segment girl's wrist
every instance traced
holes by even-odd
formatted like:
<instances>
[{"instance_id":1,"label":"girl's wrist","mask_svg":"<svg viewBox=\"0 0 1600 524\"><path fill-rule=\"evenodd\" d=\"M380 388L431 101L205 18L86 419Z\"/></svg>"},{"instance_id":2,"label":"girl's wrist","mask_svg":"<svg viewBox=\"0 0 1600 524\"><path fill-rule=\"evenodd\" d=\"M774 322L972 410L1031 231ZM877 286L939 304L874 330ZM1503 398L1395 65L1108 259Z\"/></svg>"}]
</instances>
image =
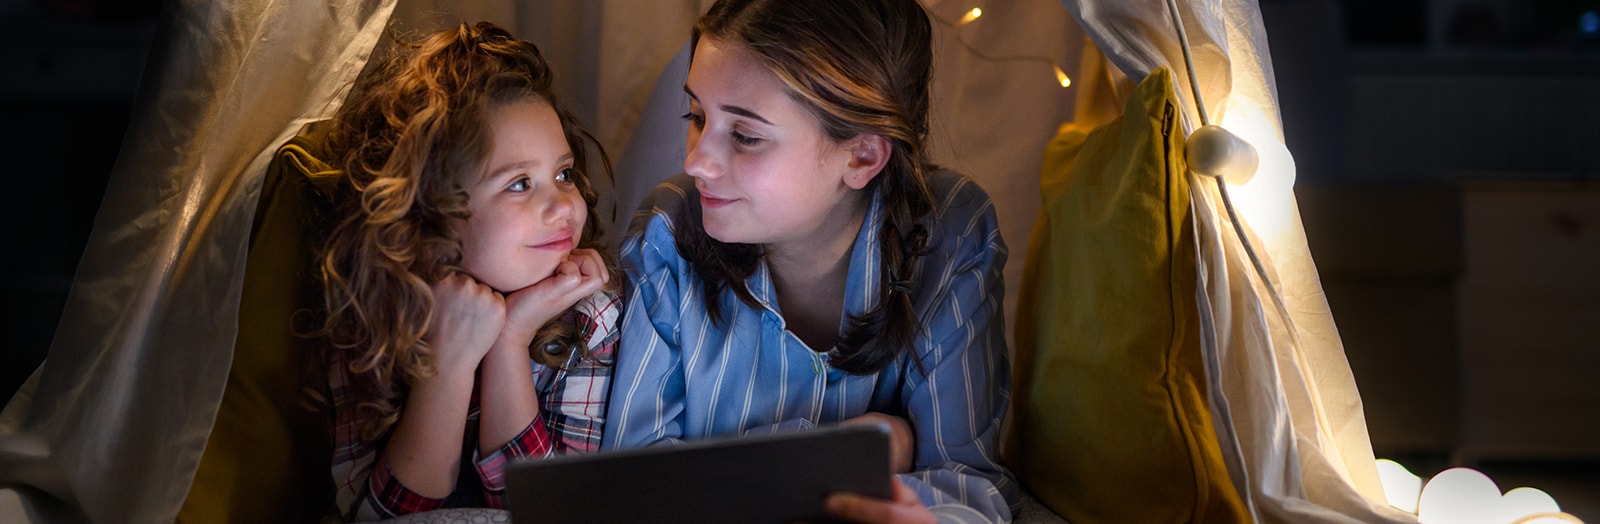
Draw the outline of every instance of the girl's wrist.
<instances>
[{"instance_id":1,"label":"girl's wrist","mask_svg":"<svg viewBox=\"0 0 1600 524\"><path fill-rule=\"evenodd\" d=\"M482 360L474 362L461 361L441 362L436 362L434 366L434 374L421 380L458 381L474 377Z\"/></svg>"},{"instance_id":2,"label":"girl's wrist","mask_svg":"<svg viewBox=\"0 0 1600 524\"><path fill-rule=\"evenodd\" d=\"M489 352L490 354L503 353L511 349L515 349L525 353L526 349L531 343L536 332L523 333L519 330L512 330L508 329L503 331L494 342Z\"/></svg>"},{"instance_id":3,"label":"girl's wrist","mask_svg":"<svg viewBox=\"0 0 1600 524\"><path fill-rule=\"evenodd\" d=\"M528 358L528 349L532 339L531 335L525 338L517 335L504 335L496 341L484 359L499 362L519 359L524 360Z\"/></svg>"},{"instance_id":4,"label":"girl's wrist","mask_svg":"<svg viewBox=\"0 0 1600 524\"><path fill-rule=\"evenodd\" d=\"M539 331L555 315L537 315L541 320L534 322L530 322L525 325L514 325L509 319L494 343L495 347L506 346L512 346L524 350L532 343Z\"/></svg>"}]
</instances>

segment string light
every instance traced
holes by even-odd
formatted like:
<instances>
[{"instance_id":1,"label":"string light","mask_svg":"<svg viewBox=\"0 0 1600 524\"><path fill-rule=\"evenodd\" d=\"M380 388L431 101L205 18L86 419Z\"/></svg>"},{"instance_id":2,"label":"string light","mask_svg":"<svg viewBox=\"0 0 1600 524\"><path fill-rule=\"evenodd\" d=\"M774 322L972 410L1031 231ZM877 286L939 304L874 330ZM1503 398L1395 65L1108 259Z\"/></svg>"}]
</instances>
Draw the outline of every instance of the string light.
<instances>
[{"instance_id":1,"label":"string light","mask_svg":"<svg viewBox=\"0 0 1600 524\"><path fill-rule=\"evenodd\" d=\"M1068 75L1057 66L1052 65L1057 79L1063 88L1067 88L1071 86L1072 82Z\"/></svg>"},{"instance_id":2,"label":"string light","mask_svg":"<svg viewBox=\"0 0 1600 524\"><path fill-rule=\"evenodd\" d=\"M983 15L983 12L981 8L974 7L974 8L967 12L957 24L958 25L965 25L977 19Z\"/></svg>"},{"instance_id":3,"label":"string light","mask_svg":"<svg viewBox=\"0 0 1600 524\"><path fill-rule=\"evenodd\" d=\"M972 54L987 60L996 62L1017 61L1040 62L1050 65L1057 82L1064 88L1070 87L1072 82L1069 76L1049 58L1037 56L1014 56L1000 57L992 56L974 47L961 38L957 37L953 39ZM940 17L929 9L928 13L933 20L944 26L953 30L966 25L975 21L984 15L982 8L974 7L964 13L961 19L952 23Z\"/></svg>"}]
</instances>

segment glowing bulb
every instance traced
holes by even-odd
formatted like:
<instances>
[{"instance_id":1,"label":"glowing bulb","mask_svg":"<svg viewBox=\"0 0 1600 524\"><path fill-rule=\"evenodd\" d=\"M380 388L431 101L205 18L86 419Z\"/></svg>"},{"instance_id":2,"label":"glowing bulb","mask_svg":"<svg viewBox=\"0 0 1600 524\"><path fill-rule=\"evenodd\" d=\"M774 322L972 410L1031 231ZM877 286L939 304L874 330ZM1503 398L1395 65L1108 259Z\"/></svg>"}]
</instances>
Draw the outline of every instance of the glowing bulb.
<instances>
[{"instance_id":1,"label":"glowing bulb","mask_svg":"<svg viewBox=\"0 0 1600 524\"><path fill-rule=\"evenodd\" d=\"M1535 515L1549 513L1557 513L1561 511L1559 506L1550 495L1541 490L1529 487L1519 487L1508 492L1502 497L1501 508L1504 522L1514 522Z\"/></svg>"},{"instance_id":2,"label":"glowing bulb","mask_svg":"<svg viewBox=\"0 0 1600 524\"><path fill-rule=\"evenodd\" d=\"M1422 489L1418 503L1418 517L1422 524L1442 524L1473 523L1491 521L1499 515L1500 493L1495 483L1482 473L1468 468L1451 468L1433 477Z\"/></svg>"},{"instance_id":3,"label":"glowing bulb","mask_svg":"<svg viewBox=\"0 0 1600 524\"><path fill-rule=\"evenodd\" d=\"M1390 506L1416 515L1419 496L1422 486L1422 479L1403 466L1389 459L1378 459L1376 464L1381 483Z\"/></svg>"},{"instance_id":4,"label":"glowing bulb","mask_svg":"<svg viewBox=\"0 0 1600 524\"><path fill-rule=\"evenodd\" d=\"M1257 170L1245 183L1235 186L1230 184L1228 190L1241 217L1268 246L1280 245L1295 231L1293 218L1296 212L1293 196L1295 165L1293 157L1284 144L1275 120L1250 100L1243 98L1234 98L1221 122L1222 127L1252 147L1257 155Z\"/></svg>"},{"instance_id":5,"label":"glowing bulb","mask_svg":"<svg viewBox=\"0 0 1600 524\"><path fill-rule=\"evenodd\" d=\"M1255 175L1259 166L1260 156L1251 145L1236 135L1219 126L1213 125L1205 125L1194 131L1188 138L1188 142L1185 148L1185 156L1192 170L1203 175L1218 177L1231 186L1238 186L1249 182Z\"/></svg>"},{"instance_id":6,"label":"glowing bulb","mask_svg":"<svg viewBox=\"0 0 1600 524\"><path fill-rule=\"evenodd\" d=\"M1054 72L1058 81L1063 88L1071 87L1071 79L1057 66L1053 66Z\"/></svg>"},{"instance_id":7,"label":"glowing bulb","mask_svg":"<svg viewBox=\"0 0 1600 524\"><path fill-rule=\"evenodd\" d=\"M957 25L964 25L977 19L983 15L981 8L974 7L963 16Z\"/></svg>"}]
</instances>

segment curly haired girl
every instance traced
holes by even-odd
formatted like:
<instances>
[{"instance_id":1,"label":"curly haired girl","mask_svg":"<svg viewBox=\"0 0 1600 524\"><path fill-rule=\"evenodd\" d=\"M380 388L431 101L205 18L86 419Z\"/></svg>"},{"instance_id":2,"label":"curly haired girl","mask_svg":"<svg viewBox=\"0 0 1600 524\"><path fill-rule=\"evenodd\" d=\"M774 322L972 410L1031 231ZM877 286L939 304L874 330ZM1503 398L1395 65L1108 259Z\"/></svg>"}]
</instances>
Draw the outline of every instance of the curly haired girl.
<instances>
[{"instance_id":1,"label":"curly haired girl","mask_svg":"<svg viewBox=\"0 0 1600 524\"><path fill-rule=\"evenodd\" d=\"M619 304L611 288L613 265L597 251L596 195L586 174L586 151L599 152L602 167L610 173L603 151L554 97L550 69L536 47L487 22L440 31L416 42L402 43L391 58L363 76L334 121L327 142L344 172L335 216L320 261L327 316L322 331L336 348L328 354L328 396L334 411L333 473L339 514L346 519L370 520L445 507L501 507L503 465L512 459L596 450L601 436Z\"/></svg>"}]
</instances>

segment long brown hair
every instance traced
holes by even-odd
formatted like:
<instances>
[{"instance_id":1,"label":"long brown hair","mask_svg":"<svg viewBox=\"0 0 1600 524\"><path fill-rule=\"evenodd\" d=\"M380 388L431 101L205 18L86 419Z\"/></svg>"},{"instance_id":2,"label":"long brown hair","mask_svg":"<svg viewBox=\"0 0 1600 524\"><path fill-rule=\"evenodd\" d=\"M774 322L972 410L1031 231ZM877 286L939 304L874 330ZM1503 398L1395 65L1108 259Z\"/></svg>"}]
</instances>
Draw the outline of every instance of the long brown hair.
<instances>
[{"instance_id":1,"label":"long brown hair","mask_svg":"<svg viewBox=\"0 0 1600 524\"><path fill-rule=\"evenodd\" d=\"M878 372L912 347L922 328L910 299L928 236L923 220L932 209L932 197L925 178L931 168L923 148L928 132L929 87L932 67L931 23L916 0L720 0L699 19L692 33L692 48L703 38L740 45L754 53L787 87L790 95L818 118L829 137L838 143L867 133L882 136L893 146L889 162L867 187L883 205L884 219L879 226L881 265L877 307L850 317L846 330L838 336L831 366L857 375ZM727 289L754 308L760 306L743 282L755 272L762 252L758 245L721 243L705 233L696 205L689 205L685 214L676 218L678 248L702 279L708 309L719 322L723 316L717 296Z\"/></svg>"},{"instance_id":2,"label":"long brown hair","mask_svg":"<svg viewBox=\"0 0 1600 524\"><path fill-rule=\"evenodd\" d=\"M612 166L597 142L557 100L552 88L552 73L537 47L486 21L440 31L414 41L397 38L393 55L363 75L334 120L328 147L346 174L336 199L336 218L321 253L320 269L327 315L320 333L347 355L353 397L363 411L363 438L377 438L396 422L407 384L434 373L432 351L425 339L434 302L431 285L459 268L462 247L456 229L469 215L464 186L480 178L488 147L487 113L499 104L540 99L554 107L574 157L577 186L586 202L588 217L578 245L595 248L602 233L596 214L597 196L590 183L586 151L598 152L600 168L608 177ZM562 366L575 348L586 358L588 349L577 342L579 330L558 318L541 327L529 354L545 366Z\"/></svg>"}]
</instances>

